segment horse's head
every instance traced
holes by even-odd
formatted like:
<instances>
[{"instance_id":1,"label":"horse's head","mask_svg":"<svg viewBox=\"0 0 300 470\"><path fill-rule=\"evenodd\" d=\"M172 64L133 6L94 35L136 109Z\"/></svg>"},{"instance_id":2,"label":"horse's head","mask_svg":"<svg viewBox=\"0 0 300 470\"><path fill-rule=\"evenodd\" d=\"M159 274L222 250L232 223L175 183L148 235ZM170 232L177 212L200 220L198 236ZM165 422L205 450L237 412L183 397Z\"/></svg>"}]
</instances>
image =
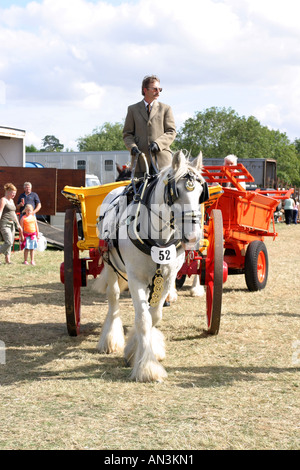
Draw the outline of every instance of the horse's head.
<instances>
[{"instance_id":1,"label":"horse's head","mask_svg":"<svg viewBox=\"0 0 300 470\"><path fill-rule=\"evenodd\" d=\"M122 167L118 164L116 164L117 170L119 175L118 176L116 180L116 182L121 181L130 180L131 178L131 170L127 165L123 165Z\"/></svg>"},{"instance_id":2,"label":"horse's head","mask_svg":"<svg viewBox=\"0 0 300 470\"><path fill-rule=\"evenodd\" d=\"M164 196L164 200L170 207L174 215L175 226L178 233L177 236L182 240L185 245L193 245L197 243L202 236L201 225L201 204L208 199L208 189L207 184L201 175L202 161L202 153L191 162L181 150L174 154L172 162L172 169L167 170L164 180L165 185Z\"/></svg>"}]
</instances>

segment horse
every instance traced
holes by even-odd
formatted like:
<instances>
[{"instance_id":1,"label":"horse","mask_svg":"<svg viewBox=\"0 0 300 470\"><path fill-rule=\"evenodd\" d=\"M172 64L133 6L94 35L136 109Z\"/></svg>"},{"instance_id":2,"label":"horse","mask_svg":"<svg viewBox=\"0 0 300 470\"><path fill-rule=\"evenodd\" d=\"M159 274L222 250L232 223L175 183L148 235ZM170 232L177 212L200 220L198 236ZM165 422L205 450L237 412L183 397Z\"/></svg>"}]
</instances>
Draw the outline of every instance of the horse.
<instances>
[{"instance_id":1,"label":"horse","mask_svg":"<svg viewBox=\"0 0 300 470\"><path fill-rule=\"evenodd\" d=\"M202 161L202 153L191 163L181 150L174 154L171 166L163 170L153 177L128 199L128 189L116 188L108 194L101 205L98 226L100 240L105 241L103 251L104 268L96 281L99 292L108 294L108 312L102 327L97 349L101 353L124 352L126 364L132 367L130 379L142 382L161 382L167 377L167 373L161 363L165 356L164 334L156 328L162 317L162 308L167 294L175 284L176 275L184 261L186 247L194 246L202 237L201 228L201 205L208 197L207 184L201 175ZM126 346L119 309L119 295L128 285L130 291L135 313L135 323L128 336Z\"/></svg>"},{"instance_id":2,"label":"horse","mask_svg":"<svg viewBox=\"0 0 300 470\"><path fill-rule=\"evenodd\" d=\"M122 167L117 163L116 162L116 167L118 172L118 176L116 180L116 182L127 180L130 180L131 178L131 170L127 165L123 165Z\"/></svg>"}]
</instances>

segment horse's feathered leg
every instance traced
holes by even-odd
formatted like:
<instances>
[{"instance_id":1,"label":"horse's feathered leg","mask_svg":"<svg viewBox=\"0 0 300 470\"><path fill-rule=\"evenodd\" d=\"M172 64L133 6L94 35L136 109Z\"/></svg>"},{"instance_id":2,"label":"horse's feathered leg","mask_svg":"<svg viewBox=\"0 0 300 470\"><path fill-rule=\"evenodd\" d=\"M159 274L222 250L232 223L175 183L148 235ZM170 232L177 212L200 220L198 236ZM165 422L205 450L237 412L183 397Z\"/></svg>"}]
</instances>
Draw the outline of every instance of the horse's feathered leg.
<instances>
[{"instance_id":1,"label":"horse's feathered leg","mask_svg":"<svg viewBox=\"0 0 300 470\"><path fill-rule=\"evenodd\" d=\"M153 326L151 332L151 339L152 349L157 360L160 361L164 360L166 355L165 350L165 342L163 333L160 330Z\"/></svg>"},{"instance_id":2,"label":"horse's feathered leg","mask_svg":"<svg viewBox=\"0 0 300 470\"><path fill-rule=\"evenodd\" d=\"M205 292L204 289L203 285L200 284L199 276L198 275L194 275L193 283L192 286L190 294L191 296L198 297L203 296Z\"/></svg>"},{"instance_id":3,"label":"horse's feathered leg","mask_svg":"<svg viewBox=\"0 0 300 470\"><path fill-rule=\"evenodd\" d=\"M152 326L151 331L151 346L155 357L158 361L162 361L165 357L165 344L164 337L163 333L154 326ZM137 338L136 331L135 327L130 329L126 342L126 345L124 351L124 356L125 360L128 365L133 365L136 351L137 347ZM153 310L150 308L150 312ZM154 308L157 310L157 307Z\"/></svg>"},{"instance_id":4,"label":"horse's feathered leg","mask_svg":"<svg viewBox=\"0 0 300 470\"><path fill-rule=\"evenodd\" d=\"M106 265L105 265L107 280L107 293L109 308L101 333L97 348L100 353L123 352L124 346L124 335L122 323L119 313L119 306L120 288L117 275L112 268Z\"/></svg>"},{"instance_id":5,"label":"horse's feathered leg","mask_svg":"<svg viewBox=\"0 0 300 470\"><path fill-rule=\"evenodd\" d=\"M175 286L175 277L178 270L177 266L172 270L168 271L168 273L165 277L164 290L162 294L162 298L156 307L150 307L150 311L152 319L152 348L154 352L155 356L157 360L162 361L165 357L165 345L164 336L162 332L155 327L161 320L162 318L164 301L170 294L175 288L172 287Z\"/></svg>"},{"instance_id":6,"label":"horse's feathered leg","mask_svg":"<svg viewBox=\"0 0 300 470\"><path fill-rule=\"evenodd\" d=\"M152 317L149 308L147 295L148 293L144 285L136 279L129 279L129 285L135 310L135 325L134 332L131 333L129 342L125 349L125 356L127 360L129 358L126 356L131 354L133 361L133 369L131 374L131 378L141 382L162 381L167 375L166 371L158 361L155 355L153 344L156 334L153 330L152 321Z\"/></svg>"}]
</instances>

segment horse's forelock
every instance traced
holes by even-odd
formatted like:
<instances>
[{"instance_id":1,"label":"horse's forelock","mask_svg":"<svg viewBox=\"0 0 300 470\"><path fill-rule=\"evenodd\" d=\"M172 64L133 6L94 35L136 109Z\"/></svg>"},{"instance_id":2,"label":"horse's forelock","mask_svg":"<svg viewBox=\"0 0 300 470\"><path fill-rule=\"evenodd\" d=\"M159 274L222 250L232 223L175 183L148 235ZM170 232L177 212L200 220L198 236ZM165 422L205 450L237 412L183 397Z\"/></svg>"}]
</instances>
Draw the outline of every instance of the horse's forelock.
<instances>
[{"instance_id":1,"label":"horse's forelock","mask_svg":"<svg viewBox=\"0 0 300 470\"><path fill-rule=\"evenodd\" d=\"M191 165L189 160L187 158L176 170L176 171L172 168L173 167L162 170L161 173L160 173L164 179L168 174L170 180L174 180L177 182L189 172L192 173L198 178L202 181L204 181L203 176L202 178L201 172Z\"/></svg>"}]
</instances>

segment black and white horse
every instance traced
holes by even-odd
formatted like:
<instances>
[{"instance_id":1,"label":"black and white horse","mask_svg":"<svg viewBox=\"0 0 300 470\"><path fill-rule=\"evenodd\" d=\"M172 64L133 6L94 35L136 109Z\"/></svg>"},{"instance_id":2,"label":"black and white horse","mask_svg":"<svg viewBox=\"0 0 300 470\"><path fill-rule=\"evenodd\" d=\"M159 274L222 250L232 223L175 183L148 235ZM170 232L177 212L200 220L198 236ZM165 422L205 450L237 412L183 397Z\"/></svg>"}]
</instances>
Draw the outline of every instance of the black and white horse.
<instances>
[{"instance_id":1,"label":"black and white horse","mask_svg":"<svg viewBox=\"0 0 300 470\"><path fill-rule=\"evenodd\" d=\"M165 351L163 335L156 327L162 317L162 308L167 294L175 284L175 278L184 261L184 253L187 246L192 247L202 238L201 227L201 204L207 199L207 186L201 174L202 154L192 162L188 161L182 151L174 153L171 167L165 169L153 177L129 198L123 188L117 188L107 195L102 204L98 226L100 239L105 240L107 249L103 254L104 268L97 282L99 291L107 294L109 307L97 348L102 353L107 353L124 351L125 359L132 367L131 378L140 382L161 381L168 375L160 362L165 356ZM120 292L127 286L127 280L135 311L135 324L128 336L126 346L119 309Z\"/></svg>"}]
</instances>

